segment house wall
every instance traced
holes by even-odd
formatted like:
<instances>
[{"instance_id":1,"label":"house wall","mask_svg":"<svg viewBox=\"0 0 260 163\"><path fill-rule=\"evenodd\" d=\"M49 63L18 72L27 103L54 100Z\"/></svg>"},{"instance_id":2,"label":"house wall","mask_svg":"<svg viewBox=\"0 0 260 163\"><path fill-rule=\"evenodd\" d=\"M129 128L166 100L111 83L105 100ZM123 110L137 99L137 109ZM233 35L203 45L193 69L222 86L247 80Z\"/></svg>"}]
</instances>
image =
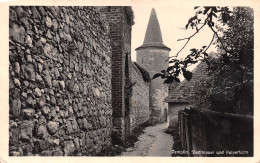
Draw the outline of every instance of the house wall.
<instances>
[{"instance_id":1,"label":"house wall","mask_svg":"<svg viewBox=\"0 0 260 163\"><path fill-rule=\"evenodd\" d=\"M137 67L136 68L135 64L132 64L131 78L131 82L134 83L132 91L132 103L130 111L130 116L131 128L130 126L131 131L136 127L141 124L142 124L150 119L150 116L151 112L149 106L149 82L145 82L141 73Z\"/></svg>"},{"instance_id":2,"label":"house wall","mask_svg":"<svg viewBox=\"0 0 260 163\"><path fill-rule=\"evenodd\" d=\"M169 124L168 128L171 129L177 129L178 127L178 113L180 110L184 110L186 107L187 109L191 107L192 106L188 103L179 103L169 102L168 105L168 112Z\"/></svg>"},{"instance_id":3,"label":"house wall","mask_svg":"<svg viewBox=\"0 0 260 163\"><path fill-rule=\"evenodd\" d=\"M153 80L151 81L150 90L150 101L151 117L151 121L154 123L159 122L163 122L164 120L164 111L165 109L168 110L168 106L166 102L165 103L165 99L168 95L167 86L162 84L163 86L162 88L154 89L153 84ZM156 78L155 80L157 80Z\"/></svg>"},{"instance_id":4,"label":"house wall","mask_svg":"<svg viewBox=\"0 0 260 163\"><path fill-rule=\"evenodd\" d=\"M95 155L104 149L111 145L112 118L111 93L111 51L108 32L108 24L104 21L96 7L32 7L10 7L9 56L9 98L10 110L9 151L10 155L20 156L27 155L44 155L48 156L69 155ZM122 82L117 84L123 86Z\"/></svg>"}]
</instances>

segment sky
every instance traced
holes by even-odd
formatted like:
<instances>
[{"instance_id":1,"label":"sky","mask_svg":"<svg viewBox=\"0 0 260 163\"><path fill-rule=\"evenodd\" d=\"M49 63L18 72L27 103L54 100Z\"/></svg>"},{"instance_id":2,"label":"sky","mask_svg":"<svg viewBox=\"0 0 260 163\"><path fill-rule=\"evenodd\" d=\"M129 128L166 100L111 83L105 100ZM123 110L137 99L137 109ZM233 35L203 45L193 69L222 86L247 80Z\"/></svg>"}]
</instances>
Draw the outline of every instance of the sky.
<instances>
[{"instance_id":1,"label":"sky","mask_svg":"<svg viewBox=\"0 0 260 163\"><path fill-rule=\"evenodd\" d=\"M160 26L163 40L164 44L170 48L171 47L170 56L175 55L182 47L185 44L186 40L182 41L176 41L179 39L188 37L194 33L194 30L185 30L184 28L188 21L190 17L194 16L195 14L194 6L189 6L191 5L185 4L175 3L167 1L160 1L160 3L157 1L150 1L152 2L145 5L141 4L138 5L138 3L132 6L134 13L134 20L135 24L132 27L132 60L136 62L136 53L135 49L143 44L144 38L150 15L152 8L156 8L155 9ZM204 27L196 36L191 39L189 43L183 51L179 54L179 58L183 58L189 53L189 49L194 48L200 48L205 45L208 45L211 40L213 33L209 29ZM211 48L207 51L209 52L215 48Z\"/></svg>"}]
</instances>

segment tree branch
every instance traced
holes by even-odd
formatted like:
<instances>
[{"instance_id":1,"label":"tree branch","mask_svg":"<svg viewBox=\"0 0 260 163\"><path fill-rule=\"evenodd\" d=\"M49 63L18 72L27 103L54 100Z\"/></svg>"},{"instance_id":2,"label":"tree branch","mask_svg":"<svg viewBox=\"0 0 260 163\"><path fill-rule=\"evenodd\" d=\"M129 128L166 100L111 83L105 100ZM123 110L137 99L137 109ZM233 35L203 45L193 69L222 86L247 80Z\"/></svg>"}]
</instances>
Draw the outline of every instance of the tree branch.
<instances>
[{"instance_id":1,"label":"tree branch","mask_svg":"<svg viewBox=\"0 0 260 163\"><path fill-rule=\"evenodd\" d=\"M184 49L192 37L193 37L205 26L205 22L197 31L196 29L196 32L189 37L188 38L178 39L177 41L187 40L183 47L177 52L176 57L178 56L180 52Z\"/></svg>"},{"instance_id":2,"label":"tree branch","mask_svg":"<svg viewBox=\"0 0 260 163\"><path fill-rule=\"evenodd\" d=\"M216 34L214 33L212 37L212 39L208 46L207 47L204 51L205 53L207 51L213 42L214 38Z\"/></svg>"},{"instance_id":3,"label":"tree branch","mask_svg":"<svg viewBox=\"0 0 260 163\"><path fill-rule=\"evenodd\" d=\"M203 25L197 30L196 31L196 32L189 37L181 39L176 40L178 41L187 40L185 39L189 40L190 39L198 33L206 24L204 22Z\"/></svg>"},{"instance_id":4,"label":"tree branch","mask_svg":"<svg viewBox=\"0 0 260 163\"><path fill-rule=\"evenodd\" d=\"M218 35L218 33L214 30L212 26L210 26L210 28L214 33L217 37L221 44L221 45L223 48L226 54L225 53L225 57L227 57L228 50L226 49L221 39Z\"/></svg>"}]
</instances>

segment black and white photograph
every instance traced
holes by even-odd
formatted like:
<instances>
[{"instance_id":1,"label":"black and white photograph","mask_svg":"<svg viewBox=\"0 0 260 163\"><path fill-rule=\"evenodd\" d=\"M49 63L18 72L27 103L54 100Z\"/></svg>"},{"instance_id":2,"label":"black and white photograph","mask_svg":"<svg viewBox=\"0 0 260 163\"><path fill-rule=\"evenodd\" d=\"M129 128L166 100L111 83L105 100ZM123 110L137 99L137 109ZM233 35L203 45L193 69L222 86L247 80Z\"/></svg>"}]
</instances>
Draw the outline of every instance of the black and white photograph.
<instances>
[{"instance_id":1,"label":"black and white photograph","mask_svg":"<svg viewBox=\"0 0 260 163\"><path fill-rule=\"evenodd\" d=\"M133 1L129 3L89 5L50 3L48 5L24 4L19 5L10 3L4 6L7 16L5 32L9 39L1 41L7 49L1 62L1 82L5 76L7 83L1 84L0 88L6 98L0 98L6 112L0 115L6 119L1 125L6 127L0 138L5 137L3 152L8 156L0 156L0 162L6 162L23 157L42 159L46 157L56 158L81 158L85 157L112 158L154 157L161 158L168 158L167 162L190 157L206 157L212 159L221 157L238 158L245 157L255 162L260 161L260 157L253 160L257 155L257 130L259 123L256 118L256 85L260 84L255 75L257 71L256 44L257 15L260 9L254 0L247 4L193 4L170 1L160 1L154 0L146 4ZM7 161L6 157L12 159Z\"/></svg>"}]
</instances>

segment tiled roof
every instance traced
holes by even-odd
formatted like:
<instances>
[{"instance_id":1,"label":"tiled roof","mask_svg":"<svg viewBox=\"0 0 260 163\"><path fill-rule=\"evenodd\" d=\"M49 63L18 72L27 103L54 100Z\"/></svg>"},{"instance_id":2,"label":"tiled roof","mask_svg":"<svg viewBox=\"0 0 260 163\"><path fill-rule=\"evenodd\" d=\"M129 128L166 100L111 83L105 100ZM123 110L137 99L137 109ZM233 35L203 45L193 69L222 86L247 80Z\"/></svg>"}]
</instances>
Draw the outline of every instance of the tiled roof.
<instances>
[{"instance_id":1,"label":"tiled roof","mask_svg":"<svg viewBox=\"0 0 260 163\"><path fill-rule=\"evenodd\" d=\"M140 75L144 78L142 79L146 82L150 82L151 80L150 76L147 70L146 70L135 62L132 62L132 64L135 70L140 73Z\"/></svg>"},{"instance_id":2,"label":"tiled roof","mask_svg":"<svg viewBox=\"0 0 260 163\"><path fill-rule=\"evenodd\" d=\"M168 97L166 98L166 102L188 102L190 101L190 97L195 94L194 86L196 82L197 82L201 79L207 77L207 73L206 70L207 66L206 62L202 61L201 61L197 67L192 71L192 78L190 81L184 80L174 89L170 92L169 93Z\"/></svg>"},{"instance_id":3,"label":"tiled roof","mask_svg":"<svg viewBox=\"0 0 260 163\"><path fill-rule=\"evenodd\" d=\"M143 48L152 47L160 48L165 49L169 51L171 50L171 49L164 45L163 42L160 26L158 21L156 13L154 7L151 12L151 13L149 21L146 32L144 41L142 46L138 47L136 50Z\"/></svg>"}]
</instances>

